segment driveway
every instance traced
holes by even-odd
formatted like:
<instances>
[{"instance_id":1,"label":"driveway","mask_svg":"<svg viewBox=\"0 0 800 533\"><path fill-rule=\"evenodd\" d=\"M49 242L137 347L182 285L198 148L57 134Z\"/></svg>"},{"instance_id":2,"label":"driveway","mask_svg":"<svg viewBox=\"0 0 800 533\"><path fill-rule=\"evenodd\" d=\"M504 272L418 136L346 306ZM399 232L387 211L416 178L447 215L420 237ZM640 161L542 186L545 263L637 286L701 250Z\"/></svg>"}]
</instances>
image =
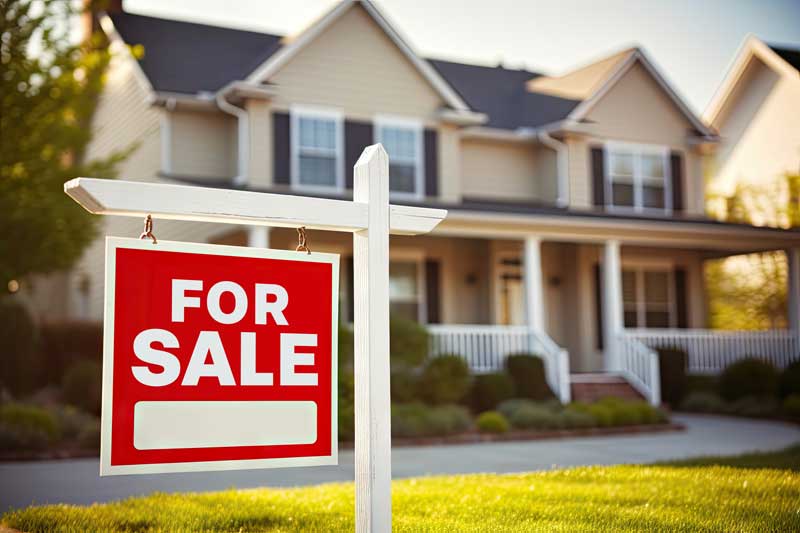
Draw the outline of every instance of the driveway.
<instances>
[{"instance_id":1,"label":"driveway","mask_svg":"<svg viewBox=\"0 0 800 533\"><path fill-rule=\"evenodd\" d=\"M698 415L676 415L673 419L687 426L687 431L638 435L614 436L554 440L395 448L392 457L393 478L429 475L488 472L507 473L542 470L558 467L643 463L708 455L734 455L747 452L776 450L800 442L800 427L783 423ZM155 492L194 492L267 486L283 487L353 480L353 451L343 450L339 466L225 472L99 477L98 459L89 459L0 464L0 511L32 504L55 503L86 504L113 500Z\"/></svg>"}]
</instances>

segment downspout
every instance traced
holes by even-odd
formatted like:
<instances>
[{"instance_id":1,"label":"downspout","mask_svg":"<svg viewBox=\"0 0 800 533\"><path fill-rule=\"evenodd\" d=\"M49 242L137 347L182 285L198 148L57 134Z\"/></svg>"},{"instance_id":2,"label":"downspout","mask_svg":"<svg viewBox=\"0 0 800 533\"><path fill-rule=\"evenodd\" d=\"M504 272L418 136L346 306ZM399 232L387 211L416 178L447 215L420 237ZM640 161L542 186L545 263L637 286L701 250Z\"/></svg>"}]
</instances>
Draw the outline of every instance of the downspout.
<instances>
[{"instance_id":1,"label":"downspout","mask_svg":"<svg viewBox=\"0 0 800 533\"><path fill-rule=\"evenodd\" d=\"M569 202L568 158L567 148L566 144L554 138L545 130L542 129L537 131L537 139L544 145L556 151L557 157L557 195L556 202L558 206L566 207Z\"/></svg>"},{"instance_id":2,"label":"downspout","mask_svg":"<svg viewBox=\"0 0 800 533\"><path fill-rule=\"evenodd\" d=\"M227 101L226 96L231 86L227 86L217 92L215 100L220 110L237 118L237 173L232 182L237 185L243 185L247 182L248 176L249 148L249 118L246 110L234 105Z\"/></svg>"}]
</instances>

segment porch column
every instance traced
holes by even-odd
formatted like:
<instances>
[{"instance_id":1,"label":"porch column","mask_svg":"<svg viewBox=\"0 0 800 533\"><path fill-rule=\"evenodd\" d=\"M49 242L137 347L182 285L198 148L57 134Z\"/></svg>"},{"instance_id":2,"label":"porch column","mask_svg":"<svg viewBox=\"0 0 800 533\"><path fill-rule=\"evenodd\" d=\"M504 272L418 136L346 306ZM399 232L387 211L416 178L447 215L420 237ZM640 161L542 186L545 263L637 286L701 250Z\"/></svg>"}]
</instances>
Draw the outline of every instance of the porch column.
<instances>
[{"instance_id":1,"label":"porch column","mask_svg":"<svg viewBox=\"0 0 800 533\"><path fill-rule=\"evenodd\" d=\"M266 226L248 226L247 231L247 247L269 248L269 244L270 228Z\"/></svg>"},{"instance_id":2,"label":"porch column","mask_svg":"<svg viewBox=\"0 0 800 533\"><path fill-rule=\"evenodd\" d=\"M610 240L605 243L604 249L603 274L603 322L605 345L605 366L606 370L614 371L619 369L618 358L617 336L623 330L624 324L622 298L621 276L620 241Z\"/></svg>"},{"instance_id":3,"label":"porch column","mask_svg":"<svg viewBox=\"0 0 800 533\"><path fill-rule=\"evenodd\" d=\"M796 334L800 334L800 248L792 248L786 250L788 271L787 272L788 287L787 294L787 303L788 311L787 315L788 321L788 327Z\"/></svg>"},{"instance_id":4,"label":"porch column","mask_svg":"<svg viewBox=\"0 0 800 533\"><path fill-rule=\"evenodd\" d=\"M545 332L545 323L541 258L541 239L537 236L526 236L524 243L524 279L526 314L526 324L536 332Z\"/></svg>"}]
</instances>

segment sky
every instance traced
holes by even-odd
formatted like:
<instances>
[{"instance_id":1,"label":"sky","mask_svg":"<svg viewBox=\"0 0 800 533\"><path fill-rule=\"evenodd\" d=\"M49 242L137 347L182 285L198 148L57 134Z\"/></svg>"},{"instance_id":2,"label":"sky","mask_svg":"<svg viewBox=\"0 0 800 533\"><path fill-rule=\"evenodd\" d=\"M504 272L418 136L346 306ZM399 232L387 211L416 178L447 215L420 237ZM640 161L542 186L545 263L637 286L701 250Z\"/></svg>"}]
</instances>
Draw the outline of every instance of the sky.
<instances>
[{"instance_id":1,"label":"sky","mask_svg":"<svg viewBox=\"0 0 800 533\"><path fill-rule=\"evenodd\" d=\"M501 62L508 68L525 68L538 72L557 75L629 46L640 45L677 91L697 113L704 110L720 83L741 42L751 33L770 43L800 48L800 0L414 0L375 0L376 4L420 55L493 66ZM124 0L124 9L130 12L280 34L297 33L338 2L331 0Z\"/></svg>"}]
</instances>

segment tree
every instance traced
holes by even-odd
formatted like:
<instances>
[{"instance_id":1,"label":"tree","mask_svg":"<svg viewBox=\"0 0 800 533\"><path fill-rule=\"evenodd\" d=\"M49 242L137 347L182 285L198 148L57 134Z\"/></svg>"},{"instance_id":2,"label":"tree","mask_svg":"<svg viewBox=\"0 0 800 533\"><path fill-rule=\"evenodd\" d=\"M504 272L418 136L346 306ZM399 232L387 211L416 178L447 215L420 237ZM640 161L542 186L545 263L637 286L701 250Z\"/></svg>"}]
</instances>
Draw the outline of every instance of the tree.
<instances>
[{"instance_id":1,"label":"tree","mask_svg":"<svg viewBox=\"0 0 800 533\"><path fill-rule=\"evenodd\" d=\"M69 267L96 235L95 220L63 193L63 182L80 175L114 177L116 166L131 150L115 153L106 159L86 161L85 151L91 139L91 119L103 85L103 76L110 59L108 44L101 32L95 32L82 42L76 44L69 33L80 13L73 0L0 0L0 196L0 281L3 285L32 274L45 273Z\"/></svg>"},{"instance_id":2,"label":"tree","mask_svg":"<svg viewBox=\"0 0 800 533\"><path fill-rule=\"evenodd\" d=\"M710 327L729 329L766 329L783 328L787 326L786 306L787 302L787 264L784 252L764 252L709 262L706 269L706 281L710 305ZM724 198L711 198L711 204L718 207L711 210L712 216L728 222L764 225L787 228L800 226L800 174L786 174L775 184L738 186L732 195Z\"/></svg>"}]
</instances>

